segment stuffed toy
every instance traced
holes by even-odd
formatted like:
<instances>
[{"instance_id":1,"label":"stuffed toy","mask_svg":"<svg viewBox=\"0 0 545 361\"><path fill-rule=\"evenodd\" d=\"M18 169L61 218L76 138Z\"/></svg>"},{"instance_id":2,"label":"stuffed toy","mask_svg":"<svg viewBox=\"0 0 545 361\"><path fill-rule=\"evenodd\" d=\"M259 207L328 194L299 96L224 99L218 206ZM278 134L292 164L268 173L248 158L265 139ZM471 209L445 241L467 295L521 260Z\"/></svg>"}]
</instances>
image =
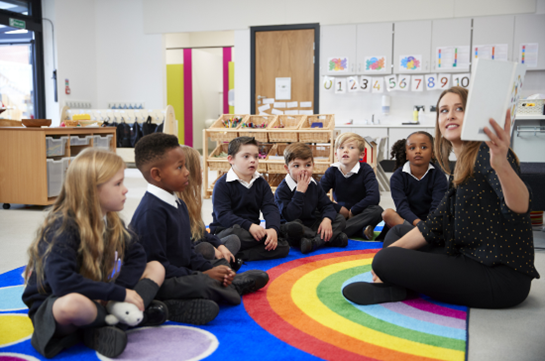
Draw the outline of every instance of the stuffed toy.
<instances>
[{"instance_id":1,"label":"stuffed toy","mask_svg":"<svg viewBox=\"0 0 545 361\"><path fill-rule=\"evenodd\" d=\"M127 302L109 301L107 304L106 308L109 313L110 314L106 316L105 320L108 325L115 325L120 322L129 326L135 326L139 324L143 319L143 312L138 309L136 305Z\"/></svg>"}]
</instances>

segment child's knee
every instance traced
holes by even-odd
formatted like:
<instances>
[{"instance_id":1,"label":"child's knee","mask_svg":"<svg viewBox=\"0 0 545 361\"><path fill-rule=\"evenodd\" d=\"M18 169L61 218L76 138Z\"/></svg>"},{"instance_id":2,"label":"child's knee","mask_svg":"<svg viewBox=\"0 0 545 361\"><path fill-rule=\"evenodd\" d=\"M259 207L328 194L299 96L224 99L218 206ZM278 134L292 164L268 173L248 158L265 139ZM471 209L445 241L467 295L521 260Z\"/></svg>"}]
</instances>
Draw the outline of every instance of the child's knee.
<instances>
[{"instance_id":1,"label":"child's knee","mask_svg":"<svg viewBox=\"0 0 545 361\"><path fill-rule=\"evenodd\" d=\"M372 264L372 268L376 275L384 282L388 275L388 271L392 269L392 267L395 263L394 259L395 259L397 251L398 251L397 247L389 247L381 250L376 254L373 260Z\"/></svg>"},{"instance_id":2,"label":"child's knee","mask_svg":"<svg viewBox=\"0 0 545 361\"><path fill-rule=\"evenodd\" d=\"M382 212L382 218L386 223L390 222L393 217L397 214L393 209L389 208Z\"/></svg>"},{"instance_id":3,"label":"child's knee","mask_svg":"<svg viewBox=\"0 0 545 361\"><path fill-rule=\"evenodd\" d=\"M86 313L96 307L94 303L90 299L83 295L78 293L71 293L59 298L54 302L53 309L53 313L56 321L62 324L65 324L71 320L79 319L82 313Z\"/></svg>"},{"instance_id":4,"label":"child's knee","mask_svg":"<svg viewBox=\"0 0 545 361\"><path fill-rule=\"evenodd\" d=\"M337 224L343 229L346 227L346 220L342 214L338 213L336 217L334 222Z\"/></svg>"},{"instance_id":5,"label":"child's knee","mask_svg":"<svg viewBox=\"0 0 545 361\"><path fill-rule=\"evenodd\" d=\"M142 278L147 278L151 279L160 286L164 282L165 276L165 269L163 265L159 262L157 261L151 261L146 264L146 266L145 270L142 276Z\"/></svg>"}]
</instances>

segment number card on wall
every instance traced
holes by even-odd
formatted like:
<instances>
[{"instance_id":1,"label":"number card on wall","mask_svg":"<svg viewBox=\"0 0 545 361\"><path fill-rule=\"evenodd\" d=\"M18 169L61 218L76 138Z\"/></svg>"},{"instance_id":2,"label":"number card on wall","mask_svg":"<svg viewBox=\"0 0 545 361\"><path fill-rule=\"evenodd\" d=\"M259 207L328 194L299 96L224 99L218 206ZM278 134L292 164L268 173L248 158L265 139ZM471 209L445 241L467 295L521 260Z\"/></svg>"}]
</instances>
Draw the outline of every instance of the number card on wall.
<instances>
[{"instance_id":1,"label":"number card on wall","mask_svg":"<svg viewBox=\"0 0 545 361\"><path fill-rule=\"evenodd\" d=\"M462 74L453 74L452 77L452 86L460 86L466 88L470 87L469 86L470 79L470 75L469 73L466 73Z\"/></svg>"},{"instance_id":2,"label":"number card on wall","mask_svg":"<svg viewBox=\"0 0 545 361\"><path fill-rule=\"evenodd\" d=\"M371 90L372 82L373 78L365 76L361 76L360 78L359 89L361 92L370 92Z\"/></svg>"},{"instance_id":3,"label":"number card on wall","mask_svg":"<svg viewBox=\"0 0 545 361\"><path fill-rule=\"evenodd\" d=\"M398 80L398 82L396 90L404 91L408 91L410 87L410 76L408 75L399 75Z\"/></svg>"},{"instance_id":4,"label":"number card on wall","mask_svg":"<svg viewBox=\"0 0 545 361\"><path fill-rule=\"evenodd\" d=\"M397 77L396 75L392 75L390 76L384 77L386 88L389 92L396 90L397 90Z\"/></svg>"},{"instance_id":5,"label":"number card on wall","mask_svg":"<svg viewBox=\"0 0 545 361\"><path fill-rule=\"evenodd\" d=\"M348 77L347 80L347 86L348 92L357 92L359 87L359 85L357 77Z\"/></svg>"},{"instance_id":6,"label":"number card on wall","mask_svg":"<svg viewBox=\"0 0 545 361\"><path fill-rule=\"evenodd\" d=\"M335 78L335 93L337 94L346 92L346 86L347 88L346 82L346 78L342 77L344 78Z\"/></svg>"},{"instance_id":7,"label":"number card on wall","mask_svg":"<svg viewBox=\"0 0 545 361\"><path fill-rule=\"evenodd\" d=\"M333 91L335 78L326 76L324 76L323 81L323 86L324 90L328 92L332 92Z\"/></svg>"},{"instance_id":8,"label":"number card on wall","mask_svg":"<svg viewBox=\"0 0 545 361\"><path fill-rule=\"evenodd\" d=\"M423 82L424 80L424 76L422 75L418 75L420 76L412 76L411 79L411 91L414 91L419 92L423 91L424 86Z\"/></svg>"},{"instance_id":9,"label":"number card on wall","mask_svg":"<svg viewBox=\"0 0 545 361\"><path fill-rule=\"evenodd\" d=\"M430 74L425 76L425 81L426 89L429 90L433 90L438 89L437 82L437 74Z\"/></svg>"},{"instance_id":10,"label":"number card on wall","mask_svg":"<svg viewBox=\"0 0 545 361\"><path fill-rule=\"evenodd\" d=\"M374 77L376 78L372 78L373 84L372 89L372 93L383 93L384 89L383 90L384 85L383 81L383 77Z\"/></svg>"},{"instance_id":11,"label":"number card on wall","mask_svg":"<svg viewBox=\"0 0 545 361\"><path fill-rule=\"evenodd\" d=\"M437 76L439 81L438 85L438 89L443 90L450 88L450 83L451 75L449 74L441 74Z\"/></svg>"}]
</instances>

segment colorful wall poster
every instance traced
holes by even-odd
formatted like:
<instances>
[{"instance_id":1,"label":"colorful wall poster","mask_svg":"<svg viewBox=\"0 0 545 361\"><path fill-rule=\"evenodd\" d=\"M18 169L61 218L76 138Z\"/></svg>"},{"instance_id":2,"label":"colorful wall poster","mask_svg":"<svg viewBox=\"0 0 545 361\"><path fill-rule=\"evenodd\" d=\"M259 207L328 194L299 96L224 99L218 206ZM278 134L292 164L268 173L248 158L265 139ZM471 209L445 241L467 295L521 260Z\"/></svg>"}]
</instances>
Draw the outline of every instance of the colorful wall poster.
<instances>
[{"instance_id":1,"label":"colorful wall poster","mask_svg":"<svg viewBox=\"0 0 545 361\"><path fill-rule=\"evenodd\" d=\"M448 46L446 47L437 47L436 52L436 69L440 70L469 69L470 59L470 51L469 46Z\"/></svg>"},{"instance_id":2,"label":"colorful wall poster","mask_svg":"<svg viewBox=\"0 0 545 361\"><path fill-rule=\"evenodd\" d=\"M506 61L508 60L508 44L487 44L483 45L473 45L473 58L476 59L478 58L483 59Z\"/></svg>"},{"instance_id":3,"label":"colorful wall poster","mask_svg":"<svg viewBox=\"0 0 545 361\"><path fill-rule=\"evenodd\" d=\"M328 61L328 71L331 72L348 72L349 61L347 57L338 57L334 58L329 58Z\"/></svg>"},{"instance_id":4,"label":"colorful wall poster","mask_svg":"<svg viewBox=\"0 0 545 361\"><path fill-rule=\"evenodd\" d=\"M538 43L522 43L520 47L520 58L521 64L525 65L529 68L533 67L537 67L538 61Z\"/></svg>"},{"instance_id":5,"label":"colorful wall poster","mask_svg":"<svg viewBox=\"0 0 545 361\"><path fill-rule=\"evenodd\" d=\"M385 72L386 70L386 56L371 56L369 57L365 57L365 71L368 72Z\"/></svg>"},{"instance_id":6,"label":"colorful wall poster","mask_svg":"<svg viewBox=\"0 0 545 361\"><path fill-rule=\"evenodd\" d=\"M416 71L421 71L422 63L422 56L420 55L401 55L399 58L399 68L401 71L405 71L405 70L413 72Z\"/></svg>"}]
</instances>

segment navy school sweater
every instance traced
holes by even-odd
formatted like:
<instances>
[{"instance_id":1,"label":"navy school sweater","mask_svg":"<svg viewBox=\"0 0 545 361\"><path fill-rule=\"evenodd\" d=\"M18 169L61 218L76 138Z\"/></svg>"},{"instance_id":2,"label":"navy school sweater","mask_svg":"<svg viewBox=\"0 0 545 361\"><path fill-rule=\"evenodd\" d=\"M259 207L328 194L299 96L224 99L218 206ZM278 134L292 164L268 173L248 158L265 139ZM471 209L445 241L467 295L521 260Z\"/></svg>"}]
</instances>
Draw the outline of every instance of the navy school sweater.
<instances>
[{"instance_id":1,"label":"navy school sweater","mask_svg":"<svg viewBox=\"0 0 545 361\"><path fill-rule=\"evenodd\" d=\"M272 192L270 187L266 180L262 177L257 178L249 189L244 186L238 180L226 182L227 174L218 179L214 187L212 196L213 210L213 220L210 226L211 233L218 233L217 227L229 228L236 224L240 225L244 229L249 230L252 224L260 225L260 211L263 215L268 229L274 229L279 233L280 221L280 216L278 208L275 204Z\"/></svg>"},{"instance_id":2,"label":"navy school sweater","mask_svg":"<svg viewBox=\"0 0 545 361\"><path fill-rule=\"evenodd\" d=\"M23 301L29 308L29 316L33 315L46 298L50 295L61 297L71 293L79 293L93 300L105 300L124 301L126 296L126 288L132 289L138 282L146 267L146 255L140 244L133 240L128 240L125 250L125 254L120 257L122 265L120 270L111 282L94 281L84 277L79 272L81 265L81 259L77 253L81 243L78 227L74 220L69 219L65 229L58 237L56 233L62 224L62 219L58 219L53 225L40 244L39 249L41 254L45 252L50 242L54 242L53 248L45 259L43 268L44 276L43 283L44 293L40 293L36 278L36 273L32 272L22 297Z\"/></svg>"},{"instance_id":3,"label":"navy school sweater","mask_svg":"<svg viewBox=\"0 0 545 361\"><path fill-rule=\"evenodd\" d=\"M191 238L189 217L186 205L183 201L179 200L178 209L167 203L150 193L146 191L132 218L130 226L136 233L139 241L143 246L147 256L147 261L158 261L164 266L166 273L165 278L169 278L189 275L196 271L206 271L212 268L211 264L199 254L195 252Z\"/></svg>"},{"instance_id":4,"label":"navy school sweater","mask_svg":"<svg viewBox=\"0 0 545 361\"><path fill-rule=\"evenodd\" d=\"M422 220L426 220L429 213L435 210L440 203L448 188L448 183L445 175L437 166L434 168L430 168L427 174L422 179L417 180L411 175L403 171L402 166L395 171L390 180L391 193L395 204L397 213L403 218L412 224L418 218Z\"/></svg>"},{"instance_id":5,"label":"navy school sweater","mask_svg":"<svg viewBox=\"0 0 545 361\"><path fill-rule=\"evenodd\" d=\"M318 211L322 218L326 217L334 221L338 213L333 206L333 204L321 187L315 183L311 181L305 193L300 192L295 188L291 191L285 179L284 179L277 188L274 198L282 217L283 221L291 222L297 219L301 220L307 227L311 227L316 221L316 217L315 212Z\"/></svg>"},{"instance_id":6,"label":"navy school sweater","mask_svg":"<svg viewBox=\"0 0 545 361\"><path fill-rule=\"evenodd\" d=\"M380 195L378 183L376 179L375 174L371 166L364 162L360 162L360 168L358 173L354 174L347 178L342 174L341 170L336 167L329 167L320 181L321 188L327 193L331 189L333 189L333 197L337 203L333 205L338 213L343 206L356 215L362 212L366 208L371 205L378 205L380 201Z\"/></svg>"}]
</instances>

